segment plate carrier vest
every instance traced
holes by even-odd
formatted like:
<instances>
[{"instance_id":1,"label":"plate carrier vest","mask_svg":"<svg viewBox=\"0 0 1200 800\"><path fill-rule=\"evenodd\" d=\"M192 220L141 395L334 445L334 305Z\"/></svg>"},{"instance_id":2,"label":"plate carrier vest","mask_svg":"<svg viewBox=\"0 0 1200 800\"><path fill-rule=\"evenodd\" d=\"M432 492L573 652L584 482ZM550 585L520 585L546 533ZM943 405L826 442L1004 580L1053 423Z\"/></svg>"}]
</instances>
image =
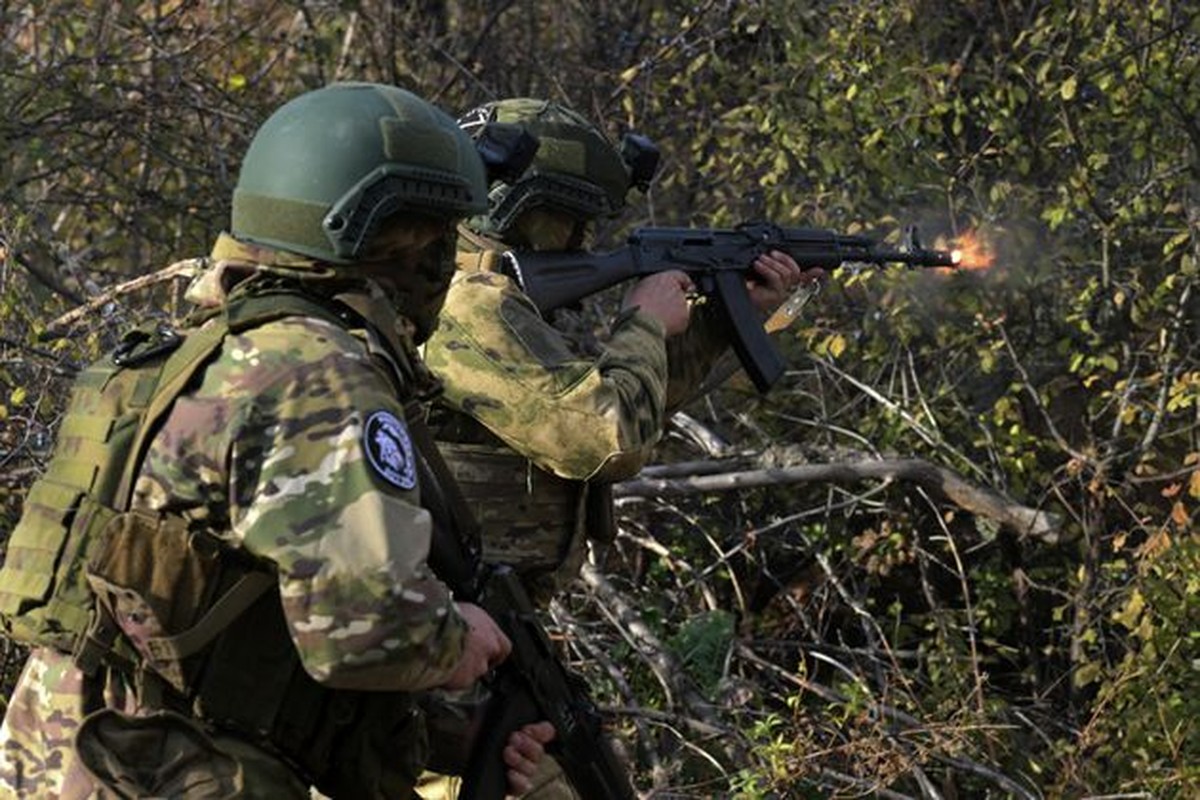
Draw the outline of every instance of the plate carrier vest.
<instances>
[{"instance_id":1,"label":"plate carrier vest","mask_svg":"<svg viewBox=\"0 0 1200 800\"><path fill-rule=\"evenodd\" d=\"M282 617L275 572L207 532L189 531L186 520L178 515L130 509L134 483L147 449L174 402L220 350L224 338L286 316L311 316L346 327L367 327L361 317L339 302L302 293L292 284L253 279L238 287L223 310L180 333L160 322L127 332L114 352L90 365L76 379L48 469L29 490L21 518L10 536L0 575L0 631L22 644L69 653L86 676L94 679L103 666L132 675L141 708L168 708L246 737L288 762L308 780L334 796L358 796L376 776L363 776L346 742L383 742L416 717L414 702L406 693L360 692L327 689L311 679L301 666ZM151 616L160 632L136 649L121 633L114 617ZM393 354L401 365L409 363L403 354Z\"/></svg>"}]
</instances>

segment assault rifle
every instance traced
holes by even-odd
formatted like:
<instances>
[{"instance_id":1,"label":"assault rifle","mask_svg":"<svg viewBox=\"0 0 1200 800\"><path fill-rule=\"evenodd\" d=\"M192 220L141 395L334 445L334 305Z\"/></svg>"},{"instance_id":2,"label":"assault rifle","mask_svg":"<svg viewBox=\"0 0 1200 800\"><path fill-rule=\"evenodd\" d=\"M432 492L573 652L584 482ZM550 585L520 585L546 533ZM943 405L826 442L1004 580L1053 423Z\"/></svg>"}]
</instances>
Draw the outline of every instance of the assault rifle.
<instances>
[{"instance_id":1,"label":"assault rifle","mask_svg":"<svg viewBox=\"0 0 1200 800\"><path fill-rule=\"evenodd\" d=\"M765 393L780 377L786 366L771 342L745 287L746 274L756 256L776 249L788 253L802 269L817 267L831 269L845 263L883 264L900 263L915 267L954 267L959 262L959 253L922 248L913 227L907 230L905 243L899 247L884 246L864 236L841 234L824 229L786 228L769 223L749 223L730 229L639 228L630 235L625 246L602 254L583 251L506 253L506 264L512 276L542 313L576 303L583 298L627 280L673 269L686 271L703 294L713 299L723 324L731 333L734 350L759 391Z\"/></svg>"},{"instance_id":2,"label":"assault rifle","mask_svg":"<svg viewBox=\"0 0 1200 800\"><path fill-rule=\"evenodd\" d=\"M474 600L493 617L512 641L512 651L488 683L493 698L484 714L479 734L471 749L460 790L460 798L502 798L507 792L507 769L501 755L510 733L528 723L546 720L555 725L556 737L549 747L576 791L585 800L635 800L633 788L602 730L602 720L582 678L566 669L557 657L519 578L508 566L489 567L480 593Z\"/></svg>"},{"instance_id":3,"label":"assault rifle","mask_svg":"<svg viewBox=\"0 0 1200 800\"><path fill-rule=\"evenodd\" d=\"M465 763L455 765L454 773L461 769L460 800L502 800L508 793L507 768L501 755L511 733L524 725L545 720L555 726L556 738L548 747L582 800L635 800L630 781L604 733L600 713L590 697L586 683L560 662L518 575L509 566L485 563L480 558L479 527L415 405L406 410L413 439L422 457L418 458L423 502L436 523L428 561L436 574L452 588L456 597L479 605L495 620L513 644L510 654L483 682L491 693L479 717L469 724L459 754L465 757Z\"/></svg>"}]
</instances>

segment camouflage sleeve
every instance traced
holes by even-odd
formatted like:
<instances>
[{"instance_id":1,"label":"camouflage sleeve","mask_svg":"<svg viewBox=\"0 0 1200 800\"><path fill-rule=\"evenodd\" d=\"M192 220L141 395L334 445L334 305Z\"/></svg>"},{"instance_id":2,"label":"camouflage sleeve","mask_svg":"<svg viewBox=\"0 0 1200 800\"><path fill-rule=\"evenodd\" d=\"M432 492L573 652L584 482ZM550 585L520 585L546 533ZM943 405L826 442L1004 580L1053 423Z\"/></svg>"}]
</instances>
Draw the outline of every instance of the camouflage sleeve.
<instances>
[{"instance_id":1,"label":"camouflage sleeve","mask_svg":"<svg viewBox=\"0 0 1200 800\"><path fill-rule=\"evenodd\" d=\"M465 624L456 612L449 591L425 565L431 538L430 514L420 507L412 446L400 407L389 382L354 336L322 321L292 318L264 326L226 343L233 363L245 366L227 372L230 393L251 392L253 397L231 429L231 519L234 531L248 550L277 564L283 609L303 664L316 680L338 688L411 691L440 684L459 660Z\"/></svg>"},{"instance_id":2,"label":"camouflage sleeve","mask_svg":"<svg viewBox=\"0 0 1200 800\"><path fill-rule=\"evenodd\" d=\"M729 348L729 340L710 304L705 304L695 309L688 328L683 334L667 339L667 349L669 374L666 398L666 412L668 416L698 397L700 388L720 356Z\"/></svg>"},{"instance_id":3,"label":"camouflage sleeve","mask_svg":"<svg viewBox=\"0 0 1200 800\"><path fill-rule=\"evenodd\" d=\"M534 306L505 276L486 272L460 272L455 276L435 334L425 346L425 360L444 381L446 402L478 420L515 450L538 465L567 479L618 479L635 473L648 457L661 432L666 388L666 349L662 327L640 312L619 316L603 351L596 359L574 353L564 336L543 319Z\"/></svg>"}]
</instances>

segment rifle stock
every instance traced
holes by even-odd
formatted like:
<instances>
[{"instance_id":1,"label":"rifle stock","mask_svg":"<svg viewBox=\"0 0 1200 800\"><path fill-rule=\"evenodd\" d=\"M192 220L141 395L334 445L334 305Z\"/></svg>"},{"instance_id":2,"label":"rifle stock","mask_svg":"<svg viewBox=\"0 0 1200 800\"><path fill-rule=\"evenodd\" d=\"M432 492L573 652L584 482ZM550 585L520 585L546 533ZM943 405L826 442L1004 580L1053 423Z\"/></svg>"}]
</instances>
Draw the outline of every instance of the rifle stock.
<instances>
[{"instance_id":1,"label":"rifle stock","mask_svg":"<svg viewBox=\"0 0 1200 800\"><path fill-rule=\"evenodd\" d=\"M605 253L593 253L582 251L505 253L505 259L508 270L537 308L544 313L571 305L586 297L640 275L634 254L628 246Z\"/></svg>"},{"instance_id":2,"label":"rifle stock","mask_svg":"<svg viewBox=\"0 0 1200 800\"><path fill-rule=\"evenodd\" d=\"M776 249L788 253L801 268L834 268L844 263L886 264L899 263L917 267L951 267L957 264L957 253L922 248L916 241L915 229L909 229L908 242L900 248L882 246L869 238L810 228L785 228L769 223L752 223L729 229L639 228L630 235L625 246L606 253L570 252L508 252L506 258L512 276L543 314L576 303L583 298L631 279L673 269L686 271L706 294L714 296L736 352L759 391L765 393L784 372L785 364L764 332L759 314L750 301L745 281L755 257Z\"/></svg>"}]
</instances>

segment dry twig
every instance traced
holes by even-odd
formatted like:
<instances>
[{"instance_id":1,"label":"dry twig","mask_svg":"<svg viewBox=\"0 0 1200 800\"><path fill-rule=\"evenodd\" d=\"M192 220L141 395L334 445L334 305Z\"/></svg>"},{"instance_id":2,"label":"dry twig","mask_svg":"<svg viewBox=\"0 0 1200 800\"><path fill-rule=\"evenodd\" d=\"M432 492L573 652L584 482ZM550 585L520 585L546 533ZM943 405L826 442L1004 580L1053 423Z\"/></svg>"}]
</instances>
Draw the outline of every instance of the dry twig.
<instances>
[{"instance_id":1,"label":"dry twig","mask_svg":"<svg viewBox=\"0 0 1200 800\"><path fill-rule=\"evenodd\" d=\"M52 335L58 333L120 297L166 281L178 278L191 278L207 266L208 260L205 256L178 261L156 272L129 280L118 285L52 321L46 326L46 335Z\"/></svg>"},{"instance_id":2,"label":"dry twig","mask_svg":"<svg viewBox=\"0 0 1200 800\"><path fill-rule=\"evenodd\" d=\"M670 479L638 478L613 485L614 497L675 496L758 488L808 482L851 482L882 479L913 482L951 501L965 511L994 520L1021 536L1037 538L1048 544L1059 543L1063 524L1056 514L1019 504L994 491L971 484L950 470L920 459L883 459L821 464L809 464Z\"/></svg>"}]
</instances>

